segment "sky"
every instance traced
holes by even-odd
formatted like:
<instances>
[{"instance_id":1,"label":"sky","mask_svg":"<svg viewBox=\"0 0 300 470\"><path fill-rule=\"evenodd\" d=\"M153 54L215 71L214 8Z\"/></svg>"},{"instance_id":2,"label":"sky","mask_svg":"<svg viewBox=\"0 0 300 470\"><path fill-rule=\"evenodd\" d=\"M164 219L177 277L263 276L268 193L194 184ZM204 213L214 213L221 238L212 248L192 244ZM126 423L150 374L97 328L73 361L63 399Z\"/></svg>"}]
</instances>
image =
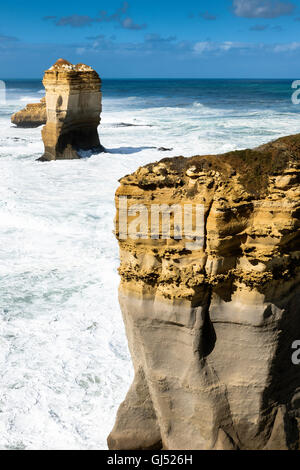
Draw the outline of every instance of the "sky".
<instances>
[{"instance_id":1,"label":"sky","mask_svg":"<svg viewBox=\"0 0 300 470\"><path fill-rule=\"evenodd\" d=\"M208 1L194 0L96 0L82 1L54 0L50 2L13 0L15 2L0 2L0 79L17 78L38 78L60 57L75 63L85 63L95 68L102 78L300 78L300 0L212 0Z\"/></svg>"}]
</instances>

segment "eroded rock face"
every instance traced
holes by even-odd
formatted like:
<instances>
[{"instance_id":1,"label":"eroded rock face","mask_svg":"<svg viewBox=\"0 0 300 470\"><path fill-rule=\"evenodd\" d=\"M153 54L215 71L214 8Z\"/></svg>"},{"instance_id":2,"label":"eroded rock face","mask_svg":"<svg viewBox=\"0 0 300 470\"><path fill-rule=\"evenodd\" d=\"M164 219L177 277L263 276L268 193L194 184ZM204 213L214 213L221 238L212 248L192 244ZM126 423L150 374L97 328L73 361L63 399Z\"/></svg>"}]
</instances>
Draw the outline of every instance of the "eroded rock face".
<instances>
[{"instance_id":1,"label":"eroded rock face","mask_svg":"<svg viewBox=\"0 0 300 470\"><path fill-rule=\"evenodd\" d=\"M44 96L39 103L35 103L29 104L22 110L13 114L10 121L18 127L27 128L34 128L46 124L47 117L46 108L46 101Z\"/></svg>"},{"instance_id":2,"label":"eroded rock face","mask_svg":"<svg viewBox=\"0 0 300 470\"><path fill-rule=\"evenodd\" d=\"M135 380L124 402L120 407L115 426L108 439L109 449L213 449L217 450L244 449L300 449L300 366L292 363L292 343L300 338L300 244L299 240L300 194L300 134L282 139L253 150L238 151L219 156L165 159L158 164L151 164L122 179L116 195L116 206L120 203L119 196L127 196L128 208L134 204L142 204L150 209L150 204L199 204L205 207L203 248L188 251L184 240L152 240L148 237L135 240L120 238L119 211L115 223L120 246L121 265L120 269L121 281L119 296L135 371Z\"/></svg>"},{"instance_id":3,"label":"eroded rock face","mask_svg":"<svg viewBox=\"0 0 300 470\"><path fill-rule=\"evenodd\" d=\"M82 150L97 153L104 150L100 143L99 137L97 129L100 123L101 105L102 96L101 91L101 81L97 73L89 66L82 64L74 65L60 58L50 69L45 72L43 81L46 91L47 119L47 124L42 130L42 134L45 150L43 157L39 160L73 159L80 158L78 151Z\"/></svg>"}]
</instances>

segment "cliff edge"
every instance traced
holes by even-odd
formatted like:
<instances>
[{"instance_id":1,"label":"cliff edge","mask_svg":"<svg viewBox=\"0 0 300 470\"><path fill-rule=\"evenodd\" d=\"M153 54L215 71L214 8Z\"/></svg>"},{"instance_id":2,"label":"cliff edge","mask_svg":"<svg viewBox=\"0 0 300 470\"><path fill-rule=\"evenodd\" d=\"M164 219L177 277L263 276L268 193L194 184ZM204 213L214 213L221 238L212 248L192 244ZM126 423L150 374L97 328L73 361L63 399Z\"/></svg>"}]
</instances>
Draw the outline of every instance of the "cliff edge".
<instances>
[{"instance_id":1,"label":"cliff edge","mask_svg":"<svg viewBox=\"0 0 300 470\"><path fill-rule=\"evenodd\" d=\"M252 150L235 151L222 155L167 159L148 165L121 179L116 195L116 233L119 240L121 261L119 298L135 371L135 379L118 413L115 426L108 439L109 449L168 449L172 450L205 449L223 450L240 449L300 449L300 366L292 362L293 342L300 339L300 134L277 140ZM174 205L183 211L198 206L203 215L202 237L193 246L180 226L180 211L175 215ZM166 211L166 205L172 206L169 237L162 220L153 229L152 208Z\"/></svg>"}]
</instances>

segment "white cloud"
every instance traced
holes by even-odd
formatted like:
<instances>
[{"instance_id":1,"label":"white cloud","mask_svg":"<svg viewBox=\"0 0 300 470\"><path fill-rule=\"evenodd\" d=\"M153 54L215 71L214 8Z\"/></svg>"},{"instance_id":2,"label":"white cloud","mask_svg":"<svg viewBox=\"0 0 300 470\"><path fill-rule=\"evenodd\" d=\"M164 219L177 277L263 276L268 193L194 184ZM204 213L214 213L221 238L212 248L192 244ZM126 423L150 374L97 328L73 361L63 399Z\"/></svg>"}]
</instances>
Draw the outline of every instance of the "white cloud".
<instances>
[{"instance_id":1,"label":"white cloud","mask_svg":"<svg viewBox=\"0 0 300 470\"><path fill-rule=\"evenodd\" d=\"M287 52L291 52L296 51L300 49L300 42L291 42L293 43L281 44L275 45L273 51L276 53Z\"/></svg>"},{"instance_id":2,"label":"white cloud","mask_svg":"<svg viewBox=\"0 0 300 470\"><path fill-rule=\"evenodd\" d=\"M296 42L276 44L252 43L233 42L229 41L221 42L201 41L194 44L193 48L193 52L199 55L210 54L226 53L234 50L241 53L257 52L261 52L265 54L276 53L298 52L300 49L300 42Z\"/></svg>"},{"instance_id":3,"label":"white cloud","mask_svg":"<svg viewBox=\"0 0 300 470\"><path fill-rule=\"evenodd\" d=\"M202 54L206 52L225 52L229 51L233 49L239 50L252 49L258 46L255 44L236 42L229 41L219 42L204 41L202 42L198 42L194 44L193 50L198 54Z\"/></svg>"},{"instance_id":4,"label":"white cloud","mask_svg":"<svg viewBox=\"0 0 300 470\"><path fill-rule=\"evenodd\" d=\"M212 47L210 42L196 42L194 46L194 51L197 53L201 54L208 51L212 50Z\"/></svg>"},{"instance_id":5,"label":"white cloud","mask_svg":"<svg viewBox=\"0 0 300 470\"><path fill-rule=\"evenodd\" d=\"M295 9L295 5L289 1L273 0L233 0L233 7L235 16L250 18L274 18L286 15L290 15Z\"/></svg>"}]
</instances>

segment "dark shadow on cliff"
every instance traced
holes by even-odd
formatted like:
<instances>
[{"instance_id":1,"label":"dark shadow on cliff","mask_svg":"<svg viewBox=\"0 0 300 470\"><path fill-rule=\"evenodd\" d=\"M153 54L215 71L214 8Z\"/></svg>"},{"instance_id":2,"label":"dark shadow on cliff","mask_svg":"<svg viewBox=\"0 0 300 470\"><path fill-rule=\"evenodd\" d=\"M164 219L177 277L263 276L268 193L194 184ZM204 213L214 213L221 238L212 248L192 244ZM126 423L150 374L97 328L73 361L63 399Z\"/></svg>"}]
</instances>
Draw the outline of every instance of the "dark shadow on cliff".
<instances>
[{"instance_id":1,"label":"dark shadow on cliff","mask_svg":"<svg viewBox=\"0 0 300 470\"><path fill-rule=\"evenodd\" d=\"M208 288L206 293L203 295L203 290L200 288L196 295L199 298L204 295L204 300L199 301L195 299L192 303L192 307L202 307L203 317L203 323L200 328L196 339L197 347L198 352L200 360L209 356L214 350L217 338L214 326L210 318L210 309L212 294L212 289Z\"/></svg>"},{"instance_id":2,"label":"dark shadow on cliff","mask_svg":"<svg viewBox=\"0 0 300 470\"><path fill-rule=\"evenodd\" d=\"M213 351L214 350L217 339L217 338L214 326L210 318L210 306L211 302L212 292L210 291L208 295L207 304L205 310L205 314L203 327L202 332L202 351L203 357L206 357L210 355Z\"/></svg>"},{"instance_id":3,"label":"dark shadow on cliff","mask_svg":"<svg viewBox=\"0 0 300 470\"><path fill-rule=\"evenodd\" d=\"M299 284L291 282L291 286L290 291L284 293L278 301L270 298L266 295L266 302L270 302L277 308L284 310L281 320L273 327L277 329L279 335L277 345L270 368L269 373L270 382L264 393L262 401L262 414L275 405L275 407L281 406L284 414L284 429L286 441L286 445L289 450L297 450L299 445L300 438L297 419L299 412L299 405L295 400L296 393L300 390L300 367L292 363L292 355L293 351L292 346L293 342L300 339L299 305L300 299L300 291ZM280 292L282 280L278 280L274 285L273 292ZM274 313L272 307L268 307L270 314Z\"/></svg>"}]
</instances>

